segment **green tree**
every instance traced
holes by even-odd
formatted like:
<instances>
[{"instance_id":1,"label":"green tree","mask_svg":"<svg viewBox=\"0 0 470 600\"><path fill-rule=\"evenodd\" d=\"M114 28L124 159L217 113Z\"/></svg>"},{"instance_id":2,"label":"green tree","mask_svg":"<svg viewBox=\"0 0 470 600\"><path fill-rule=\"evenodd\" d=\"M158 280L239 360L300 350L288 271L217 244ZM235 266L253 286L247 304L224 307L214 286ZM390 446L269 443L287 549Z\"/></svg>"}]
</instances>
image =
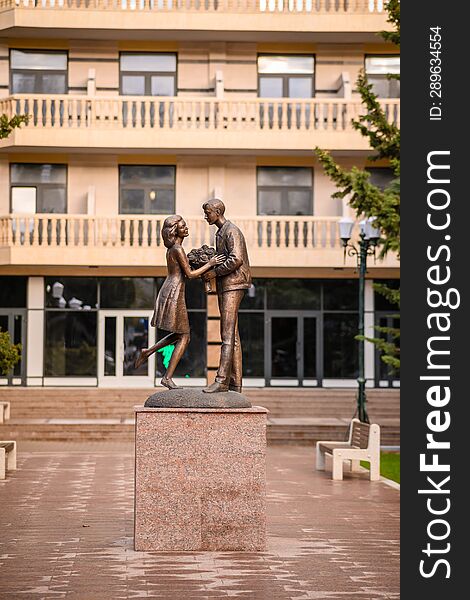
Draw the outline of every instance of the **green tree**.
<instances>
[{"instance_id":1,"label":"green tree","mask_svg":"<svg viewBox=\"0 0 470 600\"><path fill-rule=\"evenodd\" d=\"M29 120L29 115L16 115L11 118L4 114L0 116L0 139L4 139L8 137L14 129L21 126L21 124L27 124Z\"/></svg>"},{"instance_id":2,"label":"green tree","mask_svg":"<svg viewBox=\"0 0 470 600\"><path fill-rule=\"evenodd\" d=\"M6 376L20 360L21 356L21 344L12 344L9 333L0 330L0 374Z\"/></svg>"},{"instance_id":3,"label":"green tree","mask_svg":"<svg viewBox=\"0 0 470 600\"><path fill-rule=\"evenodd\" d=\"M370 183L370 175L367 171L354 167L348 170L338 165L331 155L317 147L315 152L325 171L338 188L333 196L337 198L348 198L348 203L356 212L357 216L376 217L376 224L381 230L383 236L380 243L380 258L384 258L390 250L400 255L400 131L396 124L390 121L368 82L365 72L361 71L357 80L357 89L365 109L365 113L351 123L354 128L367 138L374 153L368 158L372 161L383 159L388 160L395 177L384 190ZM392 369L398 369L400 365L398 340L400 336L399 328L375 327L380 337L364 338L375 344L380 351L382 360ZM379 32L382 38L400 47L400 0L389 0L386 5L388 16L387 21L392 24L394 30ZM374 289L399 308L400 302L400 290L393 290L383 285L377 284ZM390 74L390 78L400 78Z\"/></svg>"}]
</instances>

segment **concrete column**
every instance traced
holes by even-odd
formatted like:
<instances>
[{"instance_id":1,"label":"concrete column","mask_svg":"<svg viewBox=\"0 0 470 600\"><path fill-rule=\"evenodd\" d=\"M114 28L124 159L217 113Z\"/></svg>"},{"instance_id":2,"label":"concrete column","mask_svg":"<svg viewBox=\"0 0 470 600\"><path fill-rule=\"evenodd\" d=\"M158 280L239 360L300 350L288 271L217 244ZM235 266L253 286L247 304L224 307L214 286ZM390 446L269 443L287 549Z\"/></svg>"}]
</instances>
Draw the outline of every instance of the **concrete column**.
<instances>
[{"instance_id":1,"label":"concrete column","mask_svg":"<svg viewBox=\"0 0 470 600\"><path fill-rule=\"evenodd\" d=\"M27 335L26 352L27 362L26 364L27 386L41 386L43 382L43 365L44 343L44 277L29 277L28 281L27 298Z\"/></svg>"},{"instance_id":2,"label":"concrete column","mask_svg":"<svg viewBox=\"0 0 470 600\"><path fill-rule=\"evenodd\" d=\"M365 280L365 317L364 326L365 336L370 337L375 337L376 333L374 329L374 297L373 280ZM375 346L369 342L365 342L365 369L366 387L374 387L375 367Z\"/></svg>"}]
</instances>

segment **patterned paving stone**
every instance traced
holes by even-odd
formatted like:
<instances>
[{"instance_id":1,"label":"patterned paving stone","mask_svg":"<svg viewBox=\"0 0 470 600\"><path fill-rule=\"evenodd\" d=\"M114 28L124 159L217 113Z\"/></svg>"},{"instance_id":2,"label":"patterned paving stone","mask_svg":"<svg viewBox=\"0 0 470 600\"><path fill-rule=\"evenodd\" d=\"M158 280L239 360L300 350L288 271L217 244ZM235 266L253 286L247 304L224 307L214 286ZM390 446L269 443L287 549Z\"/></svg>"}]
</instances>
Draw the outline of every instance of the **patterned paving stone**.
<instances>
[{"instance_id":1,"label":"patterned paving stone","mask_svg":"<svg viewBox=\"0 0 470 600\"><path fill-rule=\"evenodd\" d=\"M23 443L19 449L18 469L0 483L0 600L7 600L113 600L141 598L194 599L245 598L255 600L397 600L399 596L399 492L380 482L369 482L365 473L346 475L343 482L332 482L329 473L313 471L313 450L307 447L283 446L268 448L268 551L264 553L138 553L133 551L133 449L131 444L108 443L31 443Z\"/></svg>"}]
</instances>

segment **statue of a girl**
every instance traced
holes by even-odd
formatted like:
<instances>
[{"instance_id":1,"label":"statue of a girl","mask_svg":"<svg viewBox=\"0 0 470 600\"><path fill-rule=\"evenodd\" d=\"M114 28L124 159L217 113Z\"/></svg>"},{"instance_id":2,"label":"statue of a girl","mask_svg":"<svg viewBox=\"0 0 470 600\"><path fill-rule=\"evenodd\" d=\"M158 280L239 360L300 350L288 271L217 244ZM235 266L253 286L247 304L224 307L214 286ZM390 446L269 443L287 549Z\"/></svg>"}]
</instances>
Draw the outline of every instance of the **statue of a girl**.
<instances>
[{"instance_id":1,"label":"statue of a girl","mask_svg":"<svg viewBox=\"0 0 470 600\"><path fill-rule=\"evenodd\" d=\"M142 350L135 362L136 369L147 360L152 354L170 344L175 346L166 372L160 383L171 390L179 388L172 380L176 367L187 348L190 340L190 332L188 316L185 299L185 278L192 279L199 277L213 267L220 264L224 261L224 257L219 255L212 258L203 266L195 270L191 270L186 254L182 246L185 237L189 235L187 226L183 218L179 215L174 215L166 218L161 232L164 244L167 249L166 256L168 274L157 296L154 313L151 321L151 325L170 333L149 348Z\"/></svg>"}]
</instances>

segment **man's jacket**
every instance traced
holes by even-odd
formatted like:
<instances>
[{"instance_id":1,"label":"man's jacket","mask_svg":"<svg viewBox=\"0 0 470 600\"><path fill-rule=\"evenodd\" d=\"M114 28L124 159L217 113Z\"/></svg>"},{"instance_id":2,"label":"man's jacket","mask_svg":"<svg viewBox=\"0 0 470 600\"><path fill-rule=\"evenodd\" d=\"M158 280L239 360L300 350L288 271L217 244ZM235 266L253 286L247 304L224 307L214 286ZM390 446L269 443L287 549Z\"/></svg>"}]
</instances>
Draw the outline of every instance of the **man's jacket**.
<instances>
[{"instance_id":1,"label":"man's jacket","mask_svg":"<svg viewBox=\"0 0 470 600\"><path fill-rule=\"evenodd\" d=\"M222 264L217 266L215 270L217 277L217 292L223 292L235 290L248 289L251 285L251 274L249 260L244 236L238 227L229 221L226 221L222 227L216 232L216 248L217 254L225 255L226 259Z\"/></svg>"}]
</instances>

